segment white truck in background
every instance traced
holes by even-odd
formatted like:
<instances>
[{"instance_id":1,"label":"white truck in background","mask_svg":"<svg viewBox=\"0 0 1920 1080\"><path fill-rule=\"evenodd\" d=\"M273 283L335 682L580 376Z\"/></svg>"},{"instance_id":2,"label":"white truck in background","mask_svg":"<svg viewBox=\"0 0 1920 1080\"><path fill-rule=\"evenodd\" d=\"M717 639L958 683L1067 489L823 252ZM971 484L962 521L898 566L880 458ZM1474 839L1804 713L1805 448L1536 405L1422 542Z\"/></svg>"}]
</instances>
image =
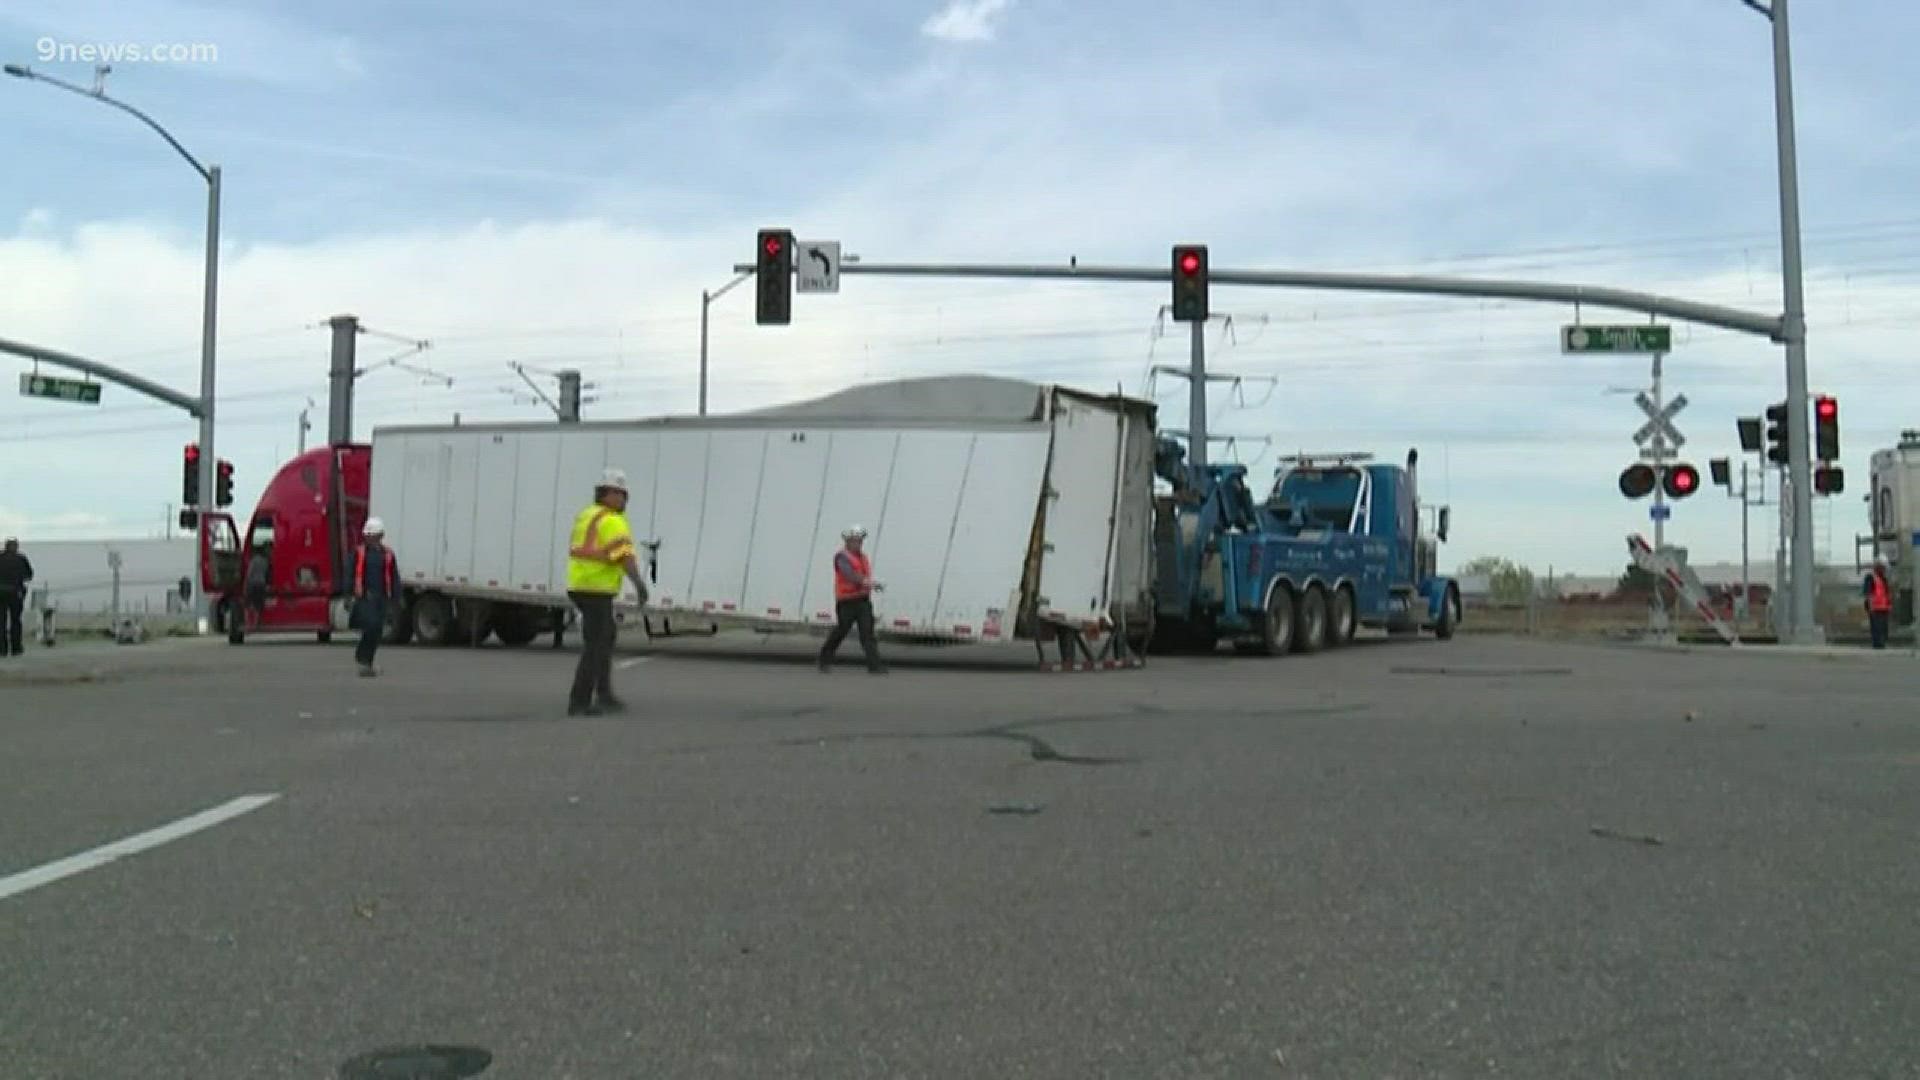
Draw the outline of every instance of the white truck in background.
<instances>
[{"instance_id":1,"label":"white truck in background","mask_svg":"<svg viewBox=\"0 0 1920 1080\"><path fill-rule=\"evenodd\" d=\"M643 551L652 594L643 614L651 633L733 625L792 630L830 626L835 618L829 560L845 526L862 523L883 591L875 599L877 629L885 636L939 642L1058 641L1064 662L1131 664L1152 632L1154 406L1150 402L1001 378L960 376L877 383L802 403L731 416L569 423L387 427L372 435L369 491L360 513L382 517L402 568L404 600L391 618L389 639L451 645L495 634L508 644L524 644L567 617L565 529L607 466L625 470L631 488L627 517ZM628 620L642 611L628 591L620 612Z\"/></svg>"}]
</instances>

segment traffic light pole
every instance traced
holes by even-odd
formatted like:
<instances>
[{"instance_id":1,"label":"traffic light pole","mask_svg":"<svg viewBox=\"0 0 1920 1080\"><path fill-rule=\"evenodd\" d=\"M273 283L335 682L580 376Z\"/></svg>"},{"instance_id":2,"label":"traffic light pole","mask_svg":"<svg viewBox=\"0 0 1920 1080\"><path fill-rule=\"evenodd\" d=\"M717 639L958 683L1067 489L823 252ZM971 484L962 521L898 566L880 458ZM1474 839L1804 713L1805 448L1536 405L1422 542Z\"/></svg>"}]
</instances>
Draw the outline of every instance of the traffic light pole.
<instances>
[{"instance_id":1,"label":"traffic light pole","mask_svg":"<svg viewBox=\"0 0 1920 1080\"><path fill-rule=\"evenodd\" d=\"M1191 323L1191 362L1189 404L1189 461L1192 466L1203 468L1208 462L1207 402L1205 361L1204 322L1196 321Z\"/></svg>"}]
</instances>

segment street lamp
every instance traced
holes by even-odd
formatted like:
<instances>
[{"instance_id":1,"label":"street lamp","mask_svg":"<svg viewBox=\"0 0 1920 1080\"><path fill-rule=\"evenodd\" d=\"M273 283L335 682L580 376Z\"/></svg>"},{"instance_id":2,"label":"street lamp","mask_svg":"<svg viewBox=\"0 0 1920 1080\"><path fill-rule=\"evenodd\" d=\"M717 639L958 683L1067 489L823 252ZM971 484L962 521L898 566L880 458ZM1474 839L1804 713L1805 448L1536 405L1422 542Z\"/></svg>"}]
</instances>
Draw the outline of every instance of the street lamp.
<instances>
[{"instance_id":1,"label":"street lamp","mask_svg":"<svg viewBox=\"0 0 1920 1080\"><path fill-rule=\"evenodd\" d=\"M701 296L698 409L698 414L704 417L707 413L708 389L708 314L711 303L741 283L755 276L753 270L737 274L733 279L716 291L710 292L703 290Z\"/></svg>"},{"instance_id":2,"label":"street lamp","mask_svg":"<svg viewBox=\"0 0 1920 1080\"><path fill-rule=\"evenodd\" d=\"M6 75L42 82L104 103L130 114L162 137L206 182L208 190L199 408L200 483L198 512L202 522L214 507L216 454L214 440L215 396L215 342L217 311L217 280L221 171L218 165L204 166L161 125L136 108L106 95L103 80L97 80L94 89L84 88L15 64L3 65ZM199 590L198 612L201 632L205 632L210 609L204 590ZM195 544L195 569L197 570L198 548Z\"/></svg>"}]
</instances>

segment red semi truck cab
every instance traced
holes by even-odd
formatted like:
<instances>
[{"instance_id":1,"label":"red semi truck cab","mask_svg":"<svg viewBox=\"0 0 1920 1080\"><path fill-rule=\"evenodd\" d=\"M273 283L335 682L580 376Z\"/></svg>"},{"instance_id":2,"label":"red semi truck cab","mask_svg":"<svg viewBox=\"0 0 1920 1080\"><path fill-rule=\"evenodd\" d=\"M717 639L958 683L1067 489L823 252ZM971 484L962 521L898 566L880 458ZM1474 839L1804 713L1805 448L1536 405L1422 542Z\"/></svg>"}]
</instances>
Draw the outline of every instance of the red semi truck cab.
<instances>
[{"instance_id":1,"label":"red semi truck cab","mask_svg":"<svg viewBox=\"0 0 1920 1080\"><path fill-rule=\"evenodd\" d=\"M343 444L310 450L285 463L268 483L242 533L232 516L220 512L206 515L199 528L201 586L215 602L216 622L236 644L249 632L312 632L325 642L334 628L336 602L350 594L351 559L369 511L371 447L365 444Z\"/></svg>"}]
</instances>

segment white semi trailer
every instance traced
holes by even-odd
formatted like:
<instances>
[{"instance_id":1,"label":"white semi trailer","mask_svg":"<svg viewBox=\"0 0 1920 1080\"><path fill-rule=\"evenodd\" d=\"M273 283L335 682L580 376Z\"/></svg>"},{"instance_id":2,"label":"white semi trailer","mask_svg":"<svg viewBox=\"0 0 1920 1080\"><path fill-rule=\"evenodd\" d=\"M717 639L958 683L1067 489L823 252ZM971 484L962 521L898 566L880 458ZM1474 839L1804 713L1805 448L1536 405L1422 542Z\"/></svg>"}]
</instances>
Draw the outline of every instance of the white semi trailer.
<instances>
[{"instance_id":1,"label":"white semi trailer","mask_svg":"<svg viewBox=\"0 0 1920 1080\"><path fill-rule=\"evenodd\" d=\"M641 613L653 633L732 625L794 630L830 626L834 619L830 559L845 526L862 524L883 590L875 599L877 627L884 636L942 642L1060 641L1063 658L1082 663L1133 663L1151 630L1154 408L1150 402L1005 379L963 376L873 384L799 404L728 416L569 423L386 427L373 432L368 513L382 517L402 566L406 602L390 631L395 639L448 644L493 632L508 643L524 643L565 617L566 528L607 466L625 470L631 488L627 516L647 555L651 597L643 611L628 591L622 617Z\"/></svg>"}]
</instances>

